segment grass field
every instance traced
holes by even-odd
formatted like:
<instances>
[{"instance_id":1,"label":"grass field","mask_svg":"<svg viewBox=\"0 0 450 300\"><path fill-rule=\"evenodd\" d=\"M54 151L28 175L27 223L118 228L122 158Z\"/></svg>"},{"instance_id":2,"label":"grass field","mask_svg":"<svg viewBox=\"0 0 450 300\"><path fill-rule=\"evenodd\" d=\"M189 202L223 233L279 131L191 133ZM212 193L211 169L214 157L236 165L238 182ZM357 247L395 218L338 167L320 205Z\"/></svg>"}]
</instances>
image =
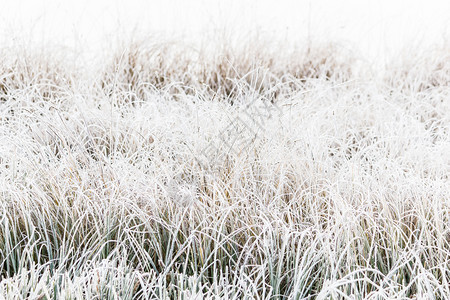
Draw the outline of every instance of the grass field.
<instances>
[{"instance_id":1,"label":"grass field","mask_svg":"<svg viewBox=\"0 0 450 300\"><path fill-rule=\"evenodd\" d=\"M253 38L246 42L210 42L200 47L185 43L144 41L126 44L92 62L82 63L68 50L44 48L4 48L0 52L0 299L449 299L450 291L450 47L436 47L393 58L391 63L377 69L340 44L321 44L297 47Z\"/></svg>"}]
</instances>

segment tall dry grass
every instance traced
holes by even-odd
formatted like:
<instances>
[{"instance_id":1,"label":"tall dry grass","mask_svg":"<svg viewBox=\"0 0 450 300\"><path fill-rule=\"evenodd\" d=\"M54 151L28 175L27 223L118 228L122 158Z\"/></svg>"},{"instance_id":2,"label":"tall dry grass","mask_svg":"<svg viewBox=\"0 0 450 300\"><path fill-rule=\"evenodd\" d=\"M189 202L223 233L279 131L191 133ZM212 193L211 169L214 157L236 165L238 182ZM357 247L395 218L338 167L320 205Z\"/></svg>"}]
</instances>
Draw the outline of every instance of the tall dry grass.
<instances>
[{"instance_id":1,"label":"tall dry grass","mask_svg":"<svg viewBox=\"0 0 450 300\"><path fill-rule=\"evenodd\" d=\"M410 65L390 66L377 73L343 48L331 46L298 48L252 41L242 44L227 43L196 48L176 43L133 43L100 61L96 73L85 74L66 61L53 60L49 55L25 56L10 51L0 65L0 99L0 299L410 299L445 299L449 297L450 266L449 131L449 68L444 51L431 53ZM230 124L244 126L242 131L230 130ZM204 153L211 145L215 151Z\"/></svg>"}]
</instances>

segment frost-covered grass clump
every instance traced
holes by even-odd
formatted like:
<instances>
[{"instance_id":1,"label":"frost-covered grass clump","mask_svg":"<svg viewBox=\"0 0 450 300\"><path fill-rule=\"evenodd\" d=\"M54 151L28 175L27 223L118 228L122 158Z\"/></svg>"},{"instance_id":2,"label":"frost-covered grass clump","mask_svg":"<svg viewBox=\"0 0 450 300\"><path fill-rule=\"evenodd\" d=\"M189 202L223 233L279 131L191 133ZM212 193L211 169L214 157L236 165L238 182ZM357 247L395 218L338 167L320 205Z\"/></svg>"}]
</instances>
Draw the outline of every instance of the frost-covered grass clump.
<instances>
[{"instance_id":1,"label":"frost-covered grass clump","mask_svg":"<svg viewBox=\"0 0 450 300\"><path fill-rule=\"evenodd\" d=\"M225 43L196 47L178 43L132 43L86 67L64 57L64 52L2 49L0 69L0 299L428 299L449 299L450 291L450 58L447 46L376 69L338 45L291 47L254 41L246 43Z\"/></svg>"}]
</instances>

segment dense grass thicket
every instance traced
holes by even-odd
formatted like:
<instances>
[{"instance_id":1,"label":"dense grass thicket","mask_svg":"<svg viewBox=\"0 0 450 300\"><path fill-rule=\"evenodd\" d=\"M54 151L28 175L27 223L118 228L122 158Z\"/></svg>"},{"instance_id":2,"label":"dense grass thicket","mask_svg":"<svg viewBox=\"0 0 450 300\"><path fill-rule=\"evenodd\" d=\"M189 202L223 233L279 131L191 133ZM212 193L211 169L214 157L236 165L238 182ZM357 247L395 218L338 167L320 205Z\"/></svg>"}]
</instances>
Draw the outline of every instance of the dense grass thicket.
<instances>
[{"instance_id":1,"label":"dense grass thicket","mask_svg":"<svg viewBox=\"0 0 450 300\"><path fill-rule=\"evenodd\" d=\"M208 43L202 46L170 42L159 43L150 41L126 44L93 62L83 63L67 50L8 48L0 49L0 299L450 299L450 47L438 47L397 58L383 68L375 68L341 45L292 46L253 40L246 43Z\"/></svg>"}]
</instances>

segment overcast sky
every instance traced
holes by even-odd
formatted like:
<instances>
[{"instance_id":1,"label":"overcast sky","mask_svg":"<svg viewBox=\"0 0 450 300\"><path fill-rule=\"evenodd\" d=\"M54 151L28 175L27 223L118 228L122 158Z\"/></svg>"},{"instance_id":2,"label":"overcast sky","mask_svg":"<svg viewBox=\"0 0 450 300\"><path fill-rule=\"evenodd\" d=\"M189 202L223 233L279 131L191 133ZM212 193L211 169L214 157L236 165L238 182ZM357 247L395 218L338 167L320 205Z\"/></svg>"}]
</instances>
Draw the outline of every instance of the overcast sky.
<instances>
[{"instance_id":1,"label":"overcast sky","mask_svg":"<svg viewBox=\"0 0 450 300\"><path fill-rule=\"evenodd\" d=\"M438 42L450 36L450 1L434 0L420 1L416 0L402 1L397 0L385 1L353 0L338 1L328 0L301 1L285 0L272 1L240 0L176 0L154 1L132 0L123 1L113 0L90 1L86 0L69 1L45 0L2 0L0 28L3 44L14 40L57 41L65 45L89 45L96 47L104 43L106 39L117 38L135 29L141 33L165 32L166 35L183 34L189 37L201 36L205 30L225 28L237 34L253 30L265 31L284 38L299 39L310 37L317 40L342 41L360 50L365 55L376 58L410 43L423 43Z\"/></svg>"}]
</instances>

